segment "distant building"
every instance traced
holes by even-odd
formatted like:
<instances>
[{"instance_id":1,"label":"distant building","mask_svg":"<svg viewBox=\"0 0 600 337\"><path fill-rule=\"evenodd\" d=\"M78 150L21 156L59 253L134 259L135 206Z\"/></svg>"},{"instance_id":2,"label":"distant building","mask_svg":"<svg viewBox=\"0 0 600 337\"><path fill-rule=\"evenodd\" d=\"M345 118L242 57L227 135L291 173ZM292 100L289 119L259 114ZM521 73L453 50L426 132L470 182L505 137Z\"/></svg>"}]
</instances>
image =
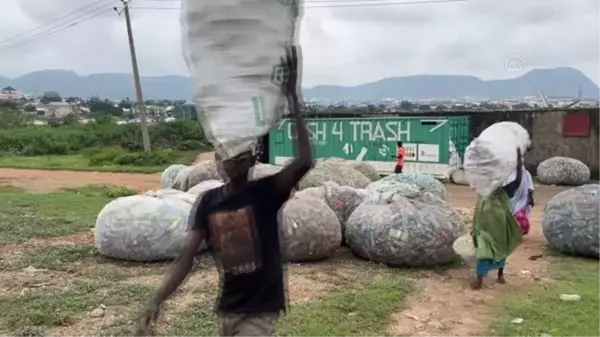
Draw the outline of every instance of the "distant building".
<instances>
[{"instance_id":1,"label":"distant building","mask_svg":"<svg viewBox=\"0 0 600 337\"><path fill-rule=\"evenodd\" d=\"M48 117L54 116L52 117L62 118L67 116L71 114L75 114L76 112L75 105L70 103L64 102L51 102L47 104L40 104L36 107L37 109L37 115L40 115Z\"/></svg>"},{"instance_id":2,"label":"distant building","mask_svg":"<svg viewBox=\"0 0 600 337\"><path fill-rule=\"evenodd\" d=\"M7 86L0 91L0 100L18 100L24 98L24 94L20 91L10 86Z\"/></svg>"}]
</instances>

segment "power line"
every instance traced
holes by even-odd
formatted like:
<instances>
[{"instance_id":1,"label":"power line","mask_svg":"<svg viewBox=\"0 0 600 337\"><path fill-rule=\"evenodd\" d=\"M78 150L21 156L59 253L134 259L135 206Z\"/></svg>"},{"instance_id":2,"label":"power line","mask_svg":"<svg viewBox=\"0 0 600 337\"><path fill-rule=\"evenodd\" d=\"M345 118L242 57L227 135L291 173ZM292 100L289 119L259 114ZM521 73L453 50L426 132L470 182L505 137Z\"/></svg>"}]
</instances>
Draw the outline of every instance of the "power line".
<instances>
[{"instance_id":1,"label":"power line","mask_svg":"<svg viewBox=\"0 0 600 337\"><path fill-rule=\"evenodd\" d=\"M34 28L20 33L4 40L0 44L1 45L7 44L8 42L29 34L38 30L42 29L47 29L48 27L53 25L75 14L83 11L92 7L96 7L87 12L89 13L96 10L103 6L107 5L111 2L116 0L97 0L95 1L68 13L55 19L50 22L40 25Z\"/></svg>"},{"instance_id":2,"label":"power line","mask_svg":"<svg viewBox=\"0 0 600 337\"><path fill-rule=\"evenodd\" d=\"M347 3L366 2L375 2L388 1L386 0L304 0L303 3L317 4L324 3ZM180 2L183 0L140 0L140 1L164 3L175 2ZM423 2L428 2L426 1L420 1Z\"/></svg>"},{"instance_id":3,"label":"power line","mask_svg":"<svg viewBox=\"0 0 600 337\"><path fill-rule=\"evenodd\" d=\"M26 32L21 33L3 41L4 44L9 41L29 33L54 24L76 13L94 6L94 8L67 21L59 24L58 26L50 28L15 42L9 44L0 48L0 52L11 50L20 46L56 33L75 26L81 23L92 19L108 11L112 10L112 8L99 9L116 0L99 0L95 2L82 7L63 16L47 24L39 26ZM338 4L314 6L316 5L304 6L304 8L330 8L353 7L388 6L408 5L429 4L443 3L464 2L469 0L434 0L404 1L400 2L387 0L324 0L322 1L305 1L314 4L328 2ZM129 7L129 9L152 10L180 10L180 7L153 7L139 6L137 7ZM144 0L142 1L165 2L182 1L180 0Z\"/></svg>"},{"instance_id":4,"label":"power line","mask_svg":"<svg viewBox=\"0 0 600 337\"><path fill-rule=\"evenodd\" d=\"M91 11L85 14L75 18L73 20L66 22L59 26L40 32L40 33L21 40L0 48L0 52L8 51L23 45L37 40L59 32L72 27L79 25L79 24L92 19L100 15L112 10L112 8L106 8L103 10L98 9Z\"/></svg>"},{"instance_id":5,"label":"power line","mask_svg":"<svg viewBox=\"0 0 600 337\"><path fill-rule=\"evenodd\" d=\"M400 1L402 2L385 0L326 0L322 1L306 1L306 3L311 3L302 7L306 9L323 8L333 8L356 7L390 6L409 5L430 4L445 3L466 2L469 0L432 0L410 1ZM131 9L150 10L180 10L182 7L165 7L139 6L137 7L131 7ZM144 1L165 2L171 2L171 0L146 0ZM335 4L328 4L320 5L320 3L337 3Z\"/></svg>"}]
</instances>

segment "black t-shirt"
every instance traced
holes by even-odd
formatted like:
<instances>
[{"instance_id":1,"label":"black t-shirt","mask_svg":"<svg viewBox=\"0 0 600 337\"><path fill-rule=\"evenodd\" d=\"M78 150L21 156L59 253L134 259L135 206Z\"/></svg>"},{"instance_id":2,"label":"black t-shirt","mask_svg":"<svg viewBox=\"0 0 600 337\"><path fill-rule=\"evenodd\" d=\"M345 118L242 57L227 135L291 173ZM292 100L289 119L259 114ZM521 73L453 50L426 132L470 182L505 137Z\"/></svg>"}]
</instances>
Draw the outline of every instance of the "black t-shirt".
<instances>
[{"instance_id":1,"label":"black t-shirt","mask_svg":"<svg viewBox=\"0 0 600 337\"><path fill-rule=\"evenodd\" d=\"M192 211L190 224L191 230L200 230L206 238L219 270L222 288L217 307L219 312L245 314L278 313L285 310L286 302L284 286L284 279L278 227L278 211L287 200L290 192L284 193L280 192L275 183L276 176L271 176L255 181L251 181L240 191L233 193L226 193L227 185L206 192L196 203Z\"/></svg>"}]
</instances>

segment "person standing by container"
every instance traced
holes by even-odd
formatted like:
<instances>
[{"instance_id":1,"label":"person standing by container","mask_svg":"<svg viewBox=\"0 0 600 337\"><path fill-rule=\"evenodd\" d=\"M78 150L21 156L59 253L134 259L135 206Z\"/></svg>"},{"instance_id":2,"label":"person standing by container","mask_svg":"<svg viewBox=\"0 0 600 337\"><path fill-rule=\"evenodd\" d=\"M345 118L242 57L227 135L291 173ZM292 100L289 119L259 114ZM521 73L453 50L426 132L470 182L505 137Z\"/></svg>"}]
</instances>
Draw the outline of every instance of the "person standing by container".
<instances>
[{"instance_id":1,"label":"person standing by container","mask_svg":"<svg viewBox=\"0 0 600 337\"><path fill-rule=\"evenodd\" d=\"M398 141L397 144L396 158L396 162L395 173L398 174L402 173L405 160L405 152L406 152L404 147L402 141Z\"/></svg>"}]
</instances>

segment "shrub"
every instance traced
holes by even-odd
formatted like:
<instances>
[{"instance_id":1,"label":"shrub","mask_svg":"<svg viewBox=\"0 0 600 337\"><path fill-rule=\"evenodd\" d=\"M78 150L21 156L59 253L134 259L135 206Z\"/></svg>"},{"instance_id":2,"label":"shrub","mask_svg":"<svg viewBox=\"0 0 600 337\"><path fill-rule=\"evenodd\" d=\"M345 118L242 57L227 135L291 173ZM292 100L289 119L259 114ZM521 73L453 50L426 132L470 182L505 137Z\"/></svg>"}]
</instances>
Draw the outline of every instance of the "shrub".
<instances>
[{"instance_id":1,"label":"shrub","mask_svg":"<svg viewBox=\"0 0 600 337\"><path fill-rule=\"evenodd\" d=\"M94 166L113 165L118 157L128 154L127 151L120 147L109 147L104 149L95 148L87 149L83 156L89 157L89 166Z\"/></svg>"},{"instance_id":2,"label":"shrub","mask_svg":"<svg viewBox=\"0 0 600 337\"><path fill-rule=\"evenodd\" d=\"M101 119L98 123L62 125L54 127L44 126L25 126L3 129L0 133L0 152L8 152L20 155L44 155L74 153L80 153L83 149L118 146L128 151L139 151L143 149L141 130L139 124L128 124L120 125L113 123L104 123ZM157 149L176 148L182 147L187 149L199 150L205 148L206 140L201 124L197 121L186 120L166 123L160 123L149 126L149 133L153 148Z\"/></svg>"},{"instance_id":3,"label":"shrub","mask_svg":"<svg viewBox=\"0 0 600 337\"><path fill-rule=\"evenodd\" d=\"M140 152L128 153L122 154L118 156L114 159L114 163L120 165L145 166L157 166L166 164L173 160L174 156L172 152L168 151L161 150L157 150L150 153Z\"/></svg>"},{"instance_id":4,"label":"shrub","mask_svg":"<svg viewBox=\"0 0 600 337\"><path fill-rule=\"evenodd\" d=\"M82 155L89 158L89 166L119 165L142 166L157 166L166 164L175 159L175 154L169 150L155 150L148 154L144 152L130 152L120 147L110 147L106 148L90 148L82 151Z\"/></svg>"},{"instance_id":5,"label":"shrub","mask_svg":"<svg viewBox=\"0 0 600 337\"><path fill-rule=\"evenodd\" d=\"M176 145L176 148L181 151L186 151L201 150L207 147L203 143L197 140L192 139L190 140L185 140L180 143Z\"/></svg>"}]
</instances>

